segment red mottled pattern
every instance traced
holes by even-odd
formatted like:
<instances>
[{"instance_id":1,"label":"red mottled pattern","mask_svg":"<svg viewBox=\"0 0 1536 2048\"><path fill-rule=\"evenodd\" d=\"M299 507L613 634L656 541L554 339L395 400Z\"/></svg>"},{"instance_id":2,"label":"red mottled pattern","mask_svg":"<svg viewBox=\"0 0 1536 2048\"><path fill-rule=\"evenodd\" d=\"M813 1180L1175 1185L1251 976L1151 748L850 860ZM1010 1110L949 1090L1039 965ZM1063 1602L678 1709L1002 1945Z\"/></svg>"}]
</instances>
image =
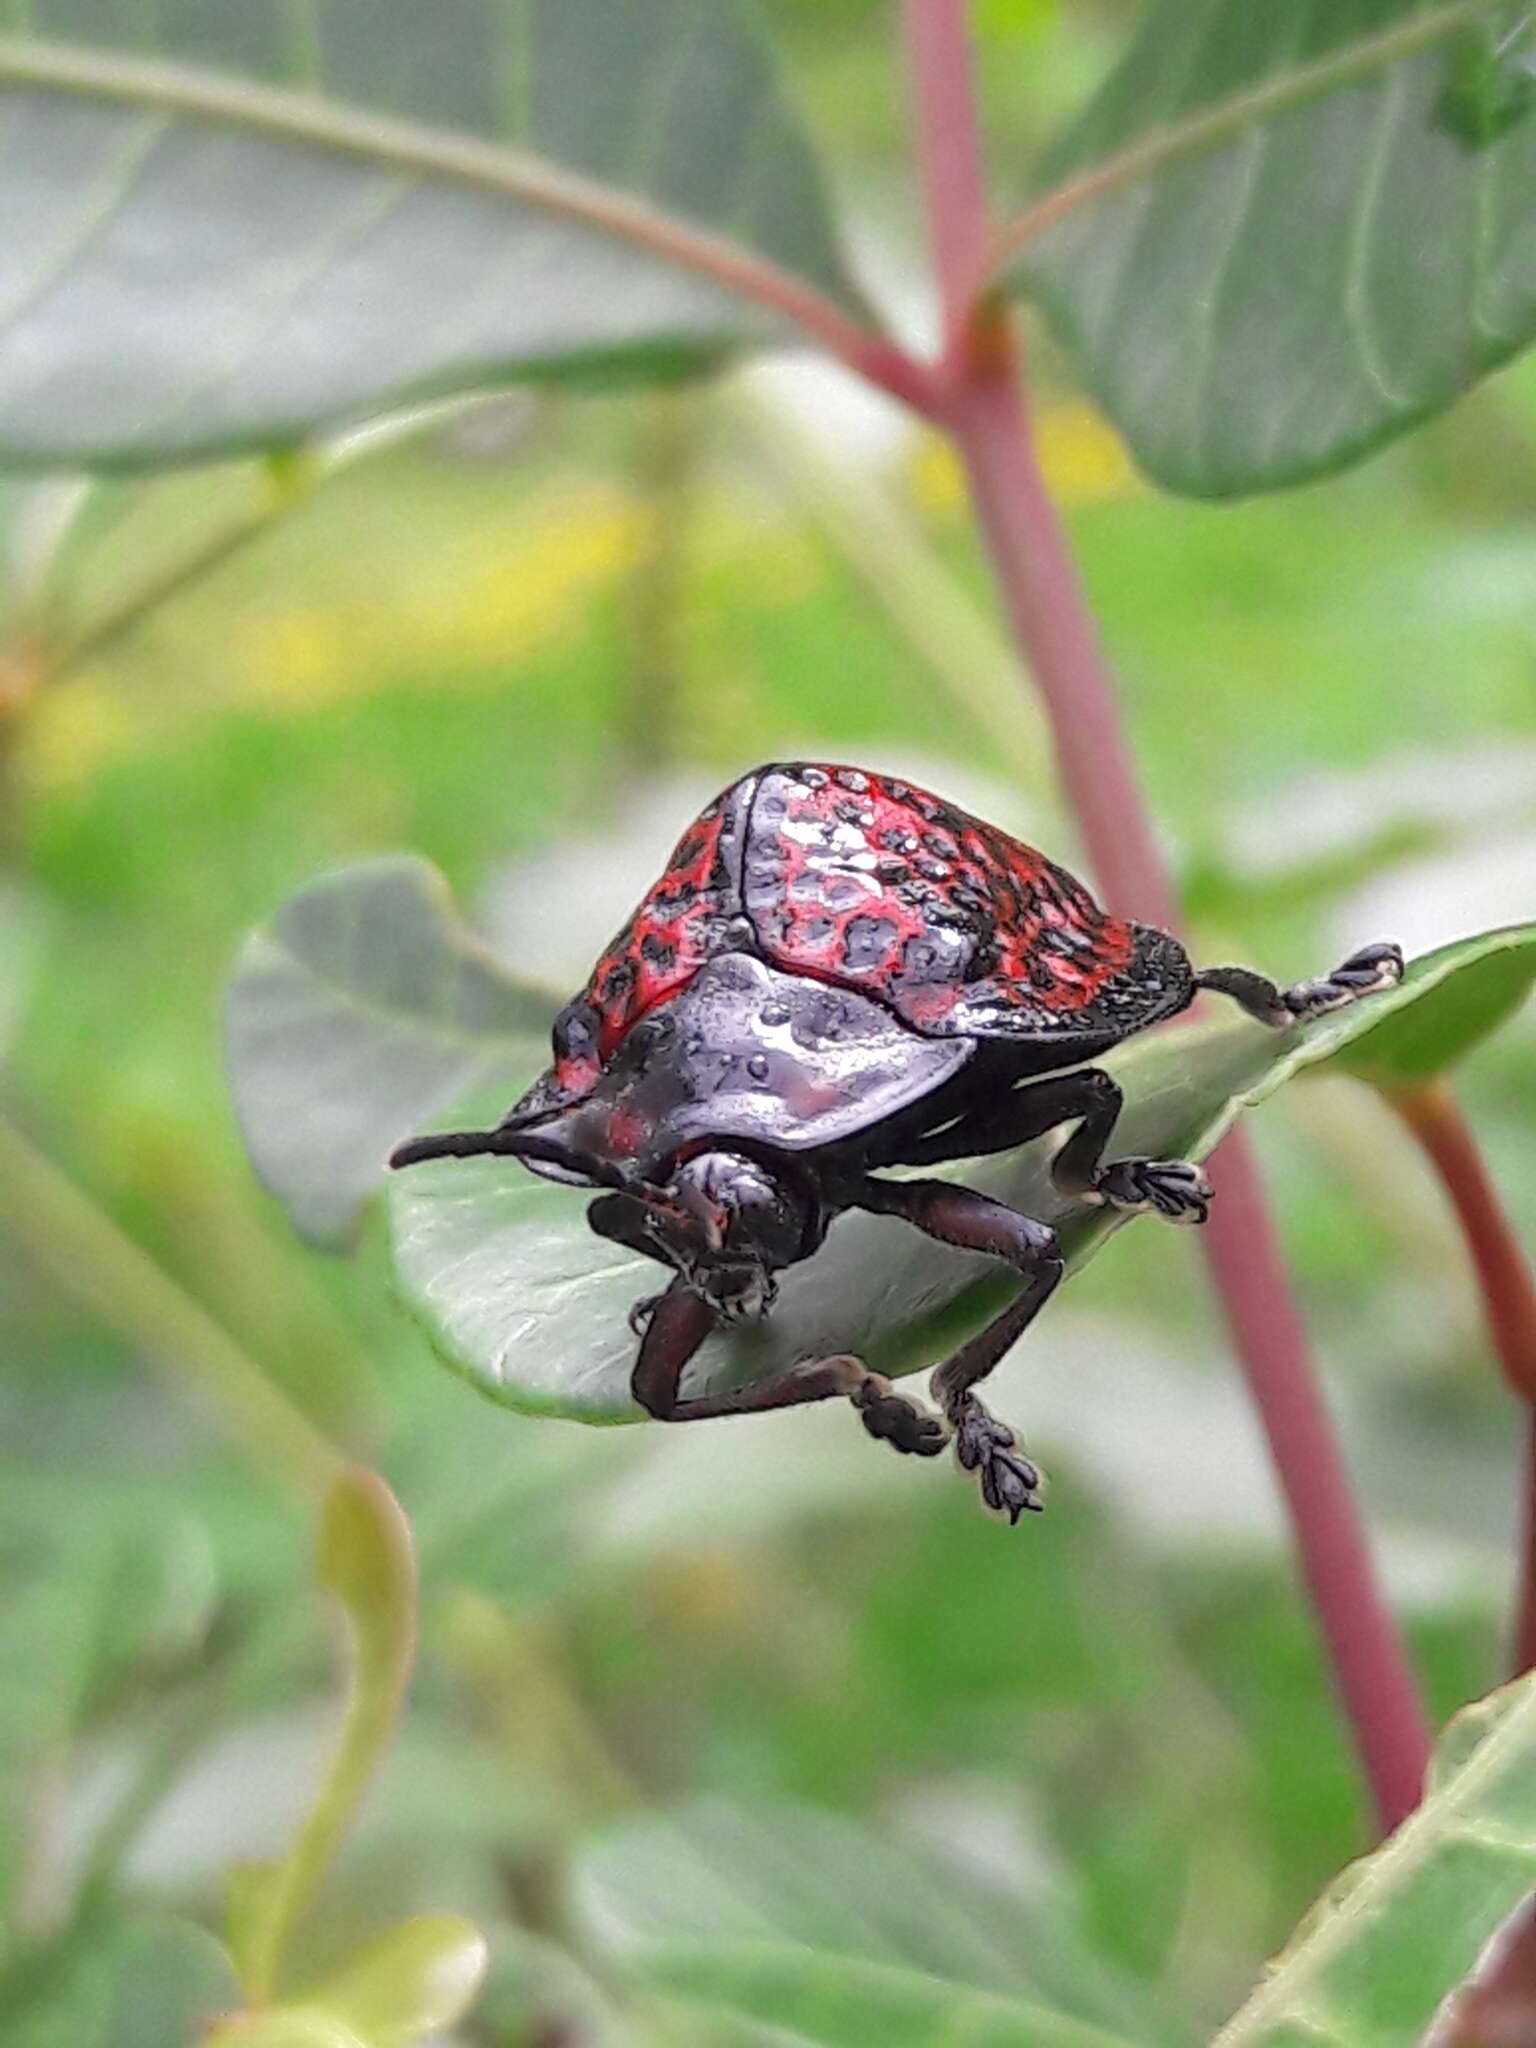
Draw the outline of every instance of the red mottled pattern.
<instances>
[{"instance_id":1,"label":"red mottled pattern","mask_svg":"<svg viewBox=\"0 0 1536 2048\"><path fill-rule=\"evenodd\" d=\"M1094 1025L1121 1036L1160 1009L1157 984L1143 991L1118 979L1137 957L1134 928L1100 909L1079 882L1036 851L921 788L852 768L793 763L769 767L736 783L704 810L679 841L665 871L597 963L587 986L556 1022L553 1080L560 1097L584 1095L635 1023L680 992L716 951L753 946L771 966L874 994L923 1035L1065 1037L1094 1005Z\"/></svg>"},{"instance_id":2,"label":"red mottled pattern","mask_svg":"<svg viewBox=\"0 0 1536 2048\"><path fill-rule=\"evenodd\" d=\"M1135 936L1130 925L1105 913L1070 874L997 828L910 784L852 769L805 764L764 771L753 804L744 865L744 900L766 958L780 968L831 980L878 995L923 1034L1034 1035L1065 1029L1135 957Z\"/></svg>"},{"instance_id":3,"label":"red mottled pattern","mask_svg":"<svg viewBox=\"0 0 1536 2048\"><path fill-rule=\"evenodd\" d=\"M733 785L703 811L678 842L663 873L596 964L585 991L571 1009L585 1011L596 1038L563 1048L557 1025L555 1076L562 1093L585 1094L634 1023L679 992L720 946L732 917L740 914L740 834L757 778L752 775Z\"/></svg>"}]
</instances>

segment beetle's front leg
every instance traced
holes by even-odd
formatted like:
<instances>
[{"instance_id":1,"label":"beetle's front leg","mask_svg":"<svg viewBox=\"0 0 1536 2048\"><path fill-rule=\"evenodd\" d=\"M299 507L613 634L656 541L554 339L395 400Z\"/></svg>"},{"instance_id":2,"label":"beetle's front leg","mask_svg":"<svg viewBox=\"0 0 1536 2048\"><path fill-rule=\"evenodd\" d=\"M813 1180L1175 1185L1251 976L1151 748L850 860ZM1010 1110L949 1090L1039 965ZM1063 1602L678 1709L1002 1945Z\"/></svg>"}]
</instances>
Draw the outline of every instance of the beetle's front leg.
<instances>
[{"instance_id":1,"label":"beetle's front leg","mask_svg":"<svg viewBox=\"0 0 1536 2048\"><path fill-rule=\"evenodd\" d=\"M1253 1017L1275 1029L1286 1029L1330 1010L1397 985L1404 973L1404 955L1396 943L1384 942L1359 949L1330 974L1283 988L1255 971L1240 967L1217 967L1196 973L1196 987L1227 995Z\"/></svg>"}]
</instances>

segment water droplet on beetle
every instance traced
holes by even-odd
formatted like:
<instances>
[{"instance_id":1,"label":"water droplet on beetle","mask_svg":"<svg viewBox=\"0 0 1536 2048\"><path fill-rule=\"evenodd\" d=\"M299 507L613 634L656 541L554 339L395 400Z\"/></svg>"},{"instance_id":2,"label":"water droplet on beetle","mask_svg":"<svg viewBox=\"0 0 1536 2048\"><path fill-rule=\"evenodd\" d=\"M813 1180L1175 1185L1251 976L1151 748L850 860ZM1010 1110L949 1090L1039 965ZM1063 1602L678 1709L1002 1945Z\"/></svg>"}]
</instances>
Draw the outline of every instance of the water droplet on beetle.
<instances>
[{"instance_id":1,"label":"water droplet on beetle","mask_svg":"<svg viewBox=\"0 0 1536 2048\"><path fill-rule=\"evenodd\" d=\"M790 1022L790 1013L787 1007L780 1003L772 1003L764 1006L761 1015L762 1024L769 1028L779 1028Z\"/></svg>"},{"instance_id":2,"label":"water droplet on beetle","mask_svg":"<svg viewBox=\"0 0 1536 2048\"><path fill-rule=\"evenodd\" d=\"M761 1054L754 1054L747 1061L747 1071L753 1080L761 1083L766 1081L770 1071L768 1058Z\"/></svg>"}]
</instances>

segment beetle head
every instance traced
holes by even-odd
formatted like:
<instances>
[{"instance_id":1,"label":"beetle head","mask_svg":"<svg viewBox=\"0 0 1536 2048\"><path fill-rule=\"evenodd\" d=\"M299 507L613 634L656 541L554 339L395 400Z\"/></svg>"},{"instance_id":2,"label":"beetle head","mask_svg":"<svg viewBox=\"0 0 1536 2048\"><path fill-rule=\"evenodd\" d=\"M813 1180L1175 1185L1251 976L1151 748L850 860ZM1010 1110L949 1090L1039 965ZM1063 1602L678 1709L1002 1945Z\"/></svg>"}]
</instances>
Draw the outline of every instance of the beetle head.
<instances>
[{"instance_id":1,"label":"beetle head","mask_svg":"<svg viewBox=\"0 0 1536 2048\"><path fill-rule=\"evenodd\" d=\"M819 1206L813 1198L756 1160L732 1151L707 1149L678 1163L667 1185L642 1192L646 1232L659 1251L718 1313L731 1320L765 1314L775 1298L775 1273L805 1257L819 1240Z\"/></svg>"}]
</instances>

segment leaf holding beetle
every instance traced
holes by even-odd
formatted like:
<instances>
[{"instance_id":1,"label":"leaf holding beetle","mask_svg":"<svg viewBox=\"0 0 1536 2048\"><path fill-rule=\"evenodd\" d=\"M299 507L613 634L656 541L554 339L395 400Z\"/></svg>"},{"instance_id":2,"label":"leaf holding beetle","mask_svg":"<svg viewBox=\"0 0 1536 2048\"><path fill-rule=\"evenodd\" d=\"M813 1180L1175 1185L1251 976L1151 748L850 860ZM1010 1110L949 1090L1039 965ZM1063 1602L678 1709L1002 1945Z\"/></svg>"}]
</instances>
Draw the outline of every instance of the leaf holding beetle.
<instances>
[{"instance_id":1,"label":"leaf holding beetle","mask_svg":"<svg viewBox=\"0 0 1536 2048\"><path fill-rule=\"evenodd\" d=\"M1035 296L1149 475L1174 490L1215 497L1273 488L1336 468L1450 403L1475 379L1528 346L1536 332L1536 243L1530 198L1536 189L1536 45L1530 8L1491 0L1265 0L1164 0L1146 11L1126 55L1044 164L1041 195L1000 241L1003 282Z\"/></svg>"},{"instance_id":2,"label":"leaf holding beetle","mask_svg":"<svg viewBox=\"0 0 1536 2048\"><path fill-rule=\"evenodd\" d=\"M0 455L23 463L135 466L302 441L326 426L509 379L674 374L738 347L795 334L786 302L863 330L814 159L762 42L730 1L460 0L446 8L388 0L363 8L328 0L297 10L278 0L147 11L54 0L45 8L0 7Z\"/></svg>"},{"instance_id":3,"label":"leaf holding beetle","mask_svg":"<svg viewBox=\"0 0 1536 2048\"><path fill-rule=\"evenodd\" d=\"M230 997L231 1080L253 1160L307 1234L336 1241L381 1182L390 1146L453 1104L468 1122L494 1121L546 1063L552 1000L520 988L468 934L435 870L403 857L344 869L301 892L245 948ZM630 1306L657 1288L659 1269L590 1233L583 1192L535 1178L510 1162L485 1159L431 1163L389 1180L394 1258L402 1292L449 1363L506 1406L600 1422L632 1419ZM1329 1064L1383 1082L1439 1070L1502 1020L1536 981L1536 926L1518 926L1457 942L1413 963L1400 987L1280 1036L1230 1016L1132 1040L1104 1059L1127 1095L1114 1146L1116 1153L1205 1158L1239 1114L1297 1074ZM918 1370L996 1310L1014 1283L995 1262L938 1245L897 1220L848 1213L815 1258L785 1274L773 1317L711 1338L695 1369L709 1387L766 1377L799 1358L851 1349L889 1373ZM1061 1198L1047 1177L1052 1139L965 1167L962 1178L1057 1227L1073 1271L1122 1219Z\"/></svg>"},{"instance_id":4,"label":"leaf holding beetle","mask_svg":"<svg viewBox=\"0 0 1536 2048\"><path fill-rule=\"evenodd\" d=\"M584 1221L586 1197L491 1160L437 1162L395 1177L389 1189L395 1261L401 1289L447 1360L492 1397L519 1408L601 1422L638 1417L627 1387L635 1353L627 1311L659 1285L658 1268L592 1235ZM943 1247L896 1219L853 1213L841 1217L820 1253L784 1275L772 1317L713 1336L695 1363L695 1385L710 1388L770 1377L801 1358L851 1351L892 1375L918 1370L996 1311L1017 1283L996 1261ZM1117 1154L1205 1158L1240 1114L1302 1071L1347 1058L1350 1049L1427 1002L1451 1018L1460 988L1474 1004L1508 955L1536 970L1536 928L1527 925L1463 941L1414 962L1400 987L1279 1036L1246 1021L1202 1023L1135 1040L1104 1058L1127 1097L1112 1147ZM958 1169L957 1177L1052 1224L1060 1232L1070 1272L1082 1266L1122 1218L1062 1198L1049 1179L1052 1138ZM476 1103L471 1115L505 1108L504 1101Z\"/></svg>"}]
</instances>

